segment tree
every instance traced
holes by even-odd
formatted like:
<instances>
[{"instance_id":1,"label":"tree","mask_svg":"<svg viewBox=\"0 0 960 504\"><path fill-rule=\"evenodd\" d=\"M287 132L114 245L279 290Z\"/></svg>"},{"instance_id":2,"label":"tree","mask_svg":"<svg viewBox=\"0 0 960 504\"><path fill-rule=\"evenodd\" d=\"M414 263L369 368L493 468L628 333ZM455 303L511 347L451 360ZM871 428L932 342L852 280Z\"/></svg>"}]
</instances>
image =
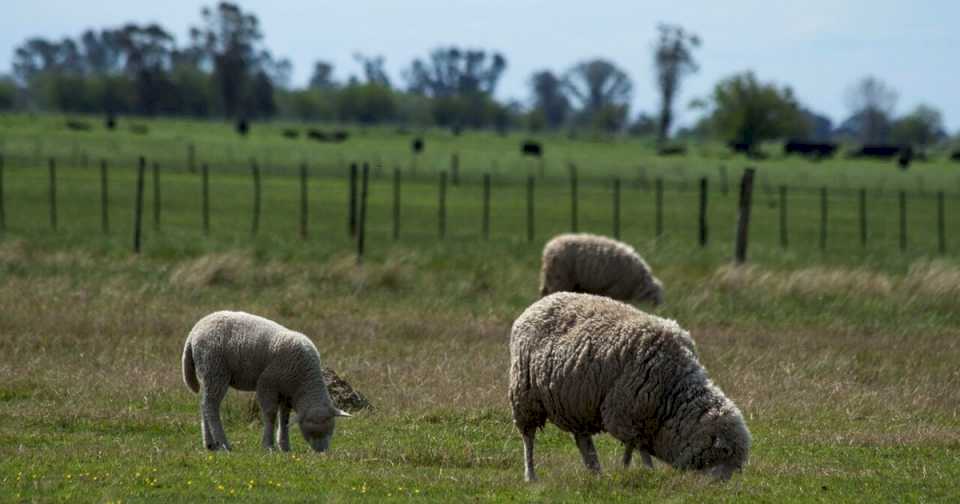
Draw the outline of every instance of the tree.
<instances>
[{"instance_id":1,"label":"tree","mask_svg":"<svg viewBox=\"0 0 960 504\"><path fill-rule=\"evenodd\" d=\"M927 147L947 137L943 124L942 114L935 108L925 105L919 105L913 112L894 121L891 130L891 137L897 143L922 147Z\"/></svg>"},{"instance_id":2,"label":"tree","mask_svg":"<svg viewBox=\"0 0 960 504\"><path fill-rule=\"evenodd\" d=\"M384 68L385 59L381 56L367 56L360 53L355 53L354 58L362 67L364 71L365 81L368 84L372 84L387 88L391 88L391 82Z\"/></svg>"},{"instance_id":3,"label":"tree","mask_svg":"<svg viewBox=\"0 0 960 504\"><path fill-rule=\"evenodd\" d=\"M543 70L533 74L530 80L530 84L533 96L533 110L536 114L537 120L541 120L546 128L556 128L563 125L569 115L571 106L569 100L564 93L562 80L549 70Z\"/></svg>"},{"instance_id":4,"label":"tree","mask_svg":"<svg viewBox=\"0 0 960 504\"><path fill-rule=\"evenodd\" d=\"M719 82L715 87L710 97L702 103L709 109L709 119L712 129L726 140L746 143L751 149L762 141L792 136L804 137L809 133L810 126L804 113L789 87L779 88L775 85L759 82L751 71L732 76Z\"/></svg>"},{"instance_id":5,"label":"tree","mask_svg":"<svg viewBox=\"0 0 960 504\"><path fill-rule=\"evenodd\" d=\"M663 144L667 139L673 120L673 105L683 79L699 70L691 52L700 45L700 39L694 34L686 32L678 26L662 24L658 26L660 34L655 46L654 55L654 63L656 78L656 84L660 93L661 99L660 117L657 134L658 143Z\"/></svg>"},{"instance_id":6,"label":"tree","mask_svg":"<svg viewBox=\"0 0 960 504\"><path fill-rule=\"evenodd\" d=\"M495 52L488 55L484 50L462 50L456 47L434 49L427 60L415 59L408 70L404 73L410 92L435 97L466 96L479 94L488 96L493 94L507 64L506 60L501 53Z\"/></svg>"},{"instance_id":7,"label":"tree","mask_svg":"<svg viewBox=\"0 0 960 504\"><path fill-rule=\"evenodd\" d=\"M255 15L246 13L237 5L227 2L220 2L215 9L203 8L201 12L203 24L190 30L190 35L193 45L204 58L204 63L212 67L214 80L218 88L225 115L229 117L234 117L241 113L240 107L248 90L249 83L256 74L266 52L258 50L263 37L259 27L259 21Z\"/></svg>"},{"instance_id":8,"label":"tree","mask_svg":"<svg viewBox=\"0 0 960 504\"><path fill-rule=\"evenodd\" d=\"M314 65L314 69L309 81L309 87L317 89L331 89L336 87L337 85L333 78L334 65L324 61L317 61Z\"/></svg>"},{"instance_id":9,"label":"tree","mask_svg":"<svg viewBox=\"0 0 960 504\"><path fill-rule=\"evenodd\" d=\"M602 59L596 59L579 63L566 72L563 78L563 88L578 106L578 115L581 122L609 131L616 131L623 127L627 117L632 90L632 84L627 74L610 62Z\"/></svg>"},{"instance_id":10,"label":"tree","mask_svg":"<svg viewBox=\"0 0 960 504\"><path fill-rule=\"evenodd\" d=\"M16 107L18 90L16 83L12 78L0 75L0 111L7 111L12 110Z\"/></svg>"},{"instance_id":11,"label":"tree","mask_svg":"<svg viewBox=\"0 0 960 504\"><path fill-rule=\"evenodd\" d=\"M886 141L889 135L891 119L899 96L896 91L875 77L869 76L862 79L847 90L847 103L852 113L852 117L859 126L858 136L864 143L874 143Z\"/></svg>"}]
</instances>

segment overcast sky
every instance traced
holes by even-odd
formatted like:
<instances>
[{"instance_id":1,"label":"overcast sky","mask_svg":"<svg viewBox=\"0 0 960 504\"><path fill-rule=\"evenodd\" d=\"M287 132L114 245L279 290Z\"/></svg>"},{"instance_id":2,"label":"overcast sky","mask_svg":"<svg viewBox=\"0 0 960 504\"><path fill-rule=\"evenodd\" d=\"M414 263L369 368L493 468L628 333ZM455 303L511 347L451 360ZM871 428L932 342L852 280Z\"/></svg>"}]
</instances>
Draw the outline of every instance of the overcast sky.
<instances>
[{"instance_id":1,"label":"overcast sky","mask_svg":"<svg viewBox=\"0 0 960 504\"><path fill-rule=\"evenodd\" d=\"M691 0L687 2L526 0L242 0L235 2L258 15L269 50L294 62L294 85L305 84L315 59L333 61L338 79L361 73L352 56L355 52L384 56L394 82L401 83L401 70L434 47L448 44L498 50L505 54L509 64L496 94L501 98L529 99L528 82L531 72L545 68L560 72L583 58L605 57L625 69L634 81L634 112L655 110L657 102L651 68L651 48L659 22L677 23L700 35L704 43L697 55L702 70L683 84L681 122L696 118L685 106L693 98L707 94L716 80L744 70L753 70L761 80L789 84L804 103L838 122L848 115L844 91L861 76L875 75L899 91L898 114L925 102L942 110L951 133L960 130L960 33L960 0L808 0L801 2L742 0ZM213 2L112 0L35 0L4 2L0 31L0 72L9 72L14 47L30 36L60 37L78 35L84 28L113 26L126 22L158 22L176 34L180 44L186 43L187 27L198 22L200 6Z\"/></svg>"}]
</instances>

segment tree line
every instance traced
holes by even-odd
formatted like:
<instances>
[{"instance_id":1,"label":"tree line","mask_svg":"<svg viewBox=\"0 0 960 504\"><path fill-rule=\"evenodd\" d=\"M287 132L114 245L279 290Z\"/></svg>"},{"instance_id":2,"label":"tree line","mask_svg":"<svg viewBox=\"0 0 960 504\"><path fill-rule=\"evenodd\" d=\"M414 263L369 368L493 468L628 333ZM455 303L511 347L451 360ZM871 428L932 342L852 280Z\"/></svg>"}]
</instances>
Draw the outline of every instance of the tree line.
<instances>
[{"instance_id":1,"label":"tree line","mask_svg":"<svg viewBox=\"0 0 960 504\"><path fill-rule=\"evenodd\" d=\"M652 75L660 100L656 114L630 112L634 85L627 73L613 62L600 58L578 62L563 71L540 69L529 78L530 100L526 103L496 100L494 92L509 63L501 52L474 48L437 47L424 57L414 59L402 73L402 83L391 82L381 56L354 54L362 73L338 82L333 64L317 60L307 86L295 89L289 84L292 66L288 59L274 56L266 47L257 16L235 4L224 2L202 9L198 23L190 28L188 42L182 46L163 26L132 24L83 32L79 37L50 40L40 37L28 39L15 49L11 76L0 78L0 110L27 110L116 115L125 114L255 119L282 118L374 124L390 123L454 128L479 128L545 130L583 130L601 133L627 133L655 138L662 148L668 145L672 132L678 137L714 138L752 145L771 139L792 138L820 141L839 139L867 143L897 142L925 148L946 138L941 113L931 106L922 106L898 118L894 114L898 93L878 79L868 76L846 90L850 117L838 125L804 106L789 87L761 81L751 71L733 75L716 83L711 93L688 104L703 115L693 126L675 128L676 102L683 82L700 69L695 56L703 41L695 34L675 25L660 25L651 52Z\"/></svg>"}]
</instances>

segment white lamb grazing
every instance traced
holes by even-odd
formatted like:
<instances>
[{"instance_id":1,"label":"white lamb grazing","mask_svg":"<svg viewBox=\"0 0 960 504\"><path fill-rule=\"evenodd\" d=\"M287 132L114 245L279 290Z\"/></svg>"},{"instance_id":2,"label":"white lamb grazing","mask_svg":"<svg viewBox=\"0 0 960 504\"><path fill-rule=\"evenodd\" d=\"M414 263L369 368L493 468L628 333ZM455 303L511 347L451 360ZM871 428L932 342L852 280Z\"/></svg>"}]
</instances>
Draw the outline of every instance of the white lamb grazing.
<instances>
[{"instance_id":1,"label":"white lamb grazing","mask_svg":"<svg viewBox=\"0 0 960 504\"><path fill-rule=\"evenodd\" d=\"M290 410L297 412L301 432L313 449L321 453L328 449L334 430L336 416L350 417L332 403L322 373L319 353L309 338L265 318L242 312L218 311L204 317L196 323L186 340L182 356L183 380L190 389L201 394L201 421L203 444L209 450L230 449L220 417L220 405L229 387L245 391L255 391L264 424L262 444L265 449L274 449L274 425L279 413L276 441L282 451L290 450L288 427Z\"/></svg>"},{"instance_id":2,"label":"white lamb grazing","mask_svg":"<svg viewBox=\"0 0 960 504\"><path fill-rule=\"evenodd\" d=\"M515 424L522 436L525 450L525 478L534 481L533 447L535 434L548 421L573 434L587 469L599 472L600 466L591 435L606 431L625 444L624 464L629 466L632 450L640 450L649 466L649 453L677 468L703 471L725 480L745 465L752 440L739 409L709 380L694 351L694 342L676 322L646 314L624 303L600 296L563 292L550 295L529 306L513 324L510 340L511 363L509 396Z\"/></svg>"},{"instance_id":3,"label":"white lamb grazing","mask_svg":"<svg viewBox=\"0 0 960 504\"><path fill-rule=\"evenodd\" d=\"M582 233L578 234L561 234L550 240L543 249L540 279L540 295L544 296L557 292L579 292L600 295L623 301L648 301L659 305L663 300L663 285L653 274L649 266L631 245L603 236Z\"/></svg>"}]
</instances>

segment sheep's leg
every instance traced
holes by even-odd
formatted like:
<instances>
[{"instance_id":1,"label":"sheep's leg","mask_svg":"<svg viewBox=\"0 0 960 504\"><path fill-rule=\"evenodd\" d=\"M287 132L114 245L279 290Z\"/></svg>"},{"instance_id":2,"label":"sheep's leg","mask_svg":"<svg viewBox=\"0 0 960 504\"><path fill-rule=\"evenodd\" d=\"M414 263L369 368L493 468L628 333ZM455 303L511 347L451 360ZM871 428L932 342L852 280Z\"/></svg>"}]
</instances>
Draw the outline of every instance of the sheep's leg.
<instances>
[{"instance_id":1,"label":"sheep's leg","mask_svg":"<svg viewBox=\"0 0 960 504\"><path fill-rule=\"evenodd\" d=\"M623 464L624 468L629 468L632 460L632 456L634 448L631 443L625 443L624 446Z\"/></svg>"},{"instance_id":2,"label":"sheep's leg","mask_svg":"<svg viewBox=\"0 0 960 504\"><path fill-rule=\"evenodd\" d=\"M274 441L275 422L277 418L278 408L278 398L276 394L262 388L258 388L256 394L257 401L261 410L261 415L263 423L262 448L272 450L275 448Z\"/></svg>"},{"instance_id":3,"label":"sheep's leg","mask_svg":"<svg viewBox=\"0 0 960 504\"><path fill-rule=\"evenodd\" d=\"M524 447L525 477L525 481L530 482L536 481L536 476L534 466L534 458L533 454L536 429L535 427L525 427L521 431Z\"/></svg>"},{"instance_id":4,"label":"sheep's leg","mask_svg":"<svg viewBox=\"0 0 960 504\"><path fill-rule=\"evenodd\" d=\"M641 450L641 454L642 460L645 466L651 469L654 467L652 459L650 454L646 451Z\"/></svg>"},{"instance_id":5,"label":"sheep's leg","mask_svg":"<svg viewBox=\"0 0 960 504\"><path fill-rule=\"evenodd\" d=\"M595 447L591 436L587 434L575 434L574 436L578 447L581 453L585 465L591 472L599 473L601 469Z\"/></svg>"},{"instance_id":6,"label":"sheep's leg","mask_svg":"<svg viewBox=\"0 0 960 504\"><path fill-rule=\"evenodd\" d=\"M284 400L281 403L279 407L279 419L277 431L277 440L276 440L280 450L285 451L290 451L289 432L289 426L290 406L288 402Z\"/></svg>"},{"instance_id":7,"label":"sheep's leg","mask_svg":"<svg viewBox=\"0 0 960 504\"><path fill-rule=\"evenodd\" d=\"M228 388L227 384L211 384L204 381L202 389L201 408L203 419L206 448L213 451L222 449L229 452L230 448L222 423L220 415L220 407Z\"/></svg>"}]
</instances>

